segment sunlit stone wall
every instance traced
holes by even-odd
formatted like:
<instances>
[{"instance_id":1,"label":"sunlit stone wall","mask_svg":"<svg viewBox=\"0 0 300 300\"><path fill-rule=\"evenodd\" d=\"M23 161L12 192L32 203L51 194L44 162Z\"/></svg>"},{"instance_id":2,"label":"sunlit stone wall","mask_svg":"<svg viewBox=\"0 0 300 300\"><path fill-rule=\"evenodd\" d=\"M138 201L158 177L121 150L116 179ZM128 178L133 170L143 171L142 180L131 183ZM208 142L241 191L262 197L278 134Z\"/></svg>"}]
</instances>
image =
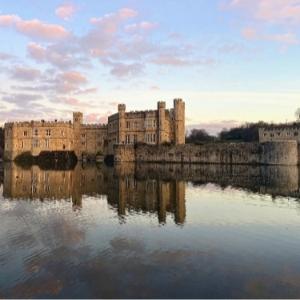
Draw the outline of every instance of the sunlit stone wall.
<instances>
[{"instance_id":1,"label":"sunlit stone wall","mask_svg":"<svg viewBox=\"0 0 300 300\"><path fill-rule=\"evenodd\" d=\"M184 145L161 145L157 146L145 145L137 145L133 147L122 145L122 147L115 145L115 161L122 162L128 161L147 162L201 163L232 164L256 164L279 165L298 165L298 146L296 141L279 141L277 142L255 143L238 143L210 144L201 146L188 144Z\"/></svg>"}]
</instances>

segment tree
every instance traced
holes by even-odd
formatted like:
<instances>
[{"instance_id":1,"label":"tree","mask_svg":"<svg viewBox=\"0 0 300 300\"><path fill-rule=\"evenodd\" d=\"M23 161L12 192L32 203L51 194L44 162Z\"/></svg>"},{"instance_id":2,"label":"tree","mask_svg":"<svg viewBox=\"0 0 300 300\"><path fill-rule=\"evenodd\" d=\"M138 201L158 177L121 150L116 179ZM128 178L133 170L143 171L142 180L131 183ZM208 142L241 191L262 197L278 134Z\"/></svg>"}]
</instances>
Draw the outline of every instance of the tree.
<instances>
[{"instance_id":1,"label":"tree","mask_svg":"<svg viewBox=\"0 0 300 300\"><path fill-rule=\"evenodd\" d=\"M197 129L193 128L195 129L191 129L189 136L187 133L186 138L186 142L189 143L201 142L206 141L210 141L214 140L214 137L210 135L209 134L205 129Z\"/></svg>"},{"instance_id":2,"label":"tree","mask_svg":"<svg viewBox=\"0 0 300 300\"><path fill-rule=\"evenodd\" d=\"M294 114L296 118L297 121L300 121L300 108L298 108L295 112Z\"/></svg>"}]
</instances>

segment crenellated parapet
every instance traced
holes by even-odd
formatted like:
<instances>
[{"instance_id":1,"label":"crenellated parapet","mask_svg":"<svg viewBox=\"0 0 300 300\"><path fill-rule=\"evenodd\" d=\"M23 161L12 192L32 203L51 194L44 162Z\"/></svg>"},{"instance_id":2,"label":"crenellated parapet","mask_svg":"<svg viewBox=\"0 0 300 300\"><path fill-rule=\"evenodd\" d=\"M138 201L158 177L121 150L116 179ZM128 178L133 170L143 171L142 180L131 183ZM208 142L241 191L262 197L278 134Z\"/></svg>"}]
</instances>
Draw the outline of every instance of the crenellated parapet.
<instances>
[{"instance_id":1,"label":"crenellated parapet","mask_svg":"<svg viewBox=\"0 0 300 300\"><path fill-rule=\"evenodd\" d=\"M158 104L158 109L161 108L165 109L166 107L166 102L162 101L159 101Z\"/></svg>"},{"instance_id":2,"label":"crenellated parapet","mask_svg":"<svg viewBox=\"0 0 300 300\"><path fill-rule=\"evenodd\" d=\"M83 128L90 129L106 129L108 128L108 124L83 124L82 123L81 128L85 129Z\"/></svg>"},{"instance_id":3,"label":"crenellated parapet","mask_svg":"<svg viewBox=\"0 0 300 300\"><path fill-rule=\"evenodd\" d=\"M128 118L144 118L153 117L157 117L158 112L156 111L158 110L146 110L144 111L132 111L125 113L125 117Z\"/></svg>"}]
</instances>

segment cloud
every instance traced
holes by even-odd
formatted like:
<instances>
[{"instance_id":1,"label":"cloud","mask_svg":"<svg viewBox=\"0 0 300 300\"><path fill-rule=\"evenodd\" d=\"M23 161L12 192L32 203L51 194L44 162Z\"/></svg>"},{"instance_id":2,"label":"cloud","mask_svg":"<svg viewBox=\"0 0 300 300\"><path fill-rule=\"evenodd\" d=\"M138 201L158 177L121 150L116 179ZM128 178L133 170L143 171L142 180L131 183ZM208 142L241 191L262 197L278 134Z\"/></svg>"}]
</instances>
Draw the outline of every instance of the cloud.
<instances>
[{"instance_id":1,"label":"cloud","mask_svg":"<svg viewBox=\"0 0 300 300\"><path fill-rule=\"evenodd\" d=\"M118 77L130 77L142 74L143 73L144 65L139 63L126 64L122 63L115 63L114 62L113 67L111 70L111 74Z\"/></svg>"},{"instance_id":2,"label":"cloud","mask_svg":"<svg viewBox=\"0 0 300 300\"><path fill-rule=\"evenodd\" d=\"M291 34L293 33L277 34L270 35L268 34L259 34L256 29L248 28L246 28L241 31L241 35L245 38L249 40L256 40L269 41L273 41L280 42L286 44L299 44L299 42L296 36L297 35Z\"/></svg>"},{"instance_id":3,"label":"cloud","mask_svg":"<svg viewBox=\"0 0 300 300\"><path fill-rule=\"evenodd\" d=\"M148 33L153 29L157 27L158 27L158 23L152 23L144 21L143 22L131 24L130 25L126 25L125 28L126 31L131 33L133 34L137 34L139 33L144 34L148 32Z\"/></svg>"},{"instance_id":4,"label":"cloud","mask_svg":"<svg viewBox=\"0 0 300 300\"><path fill-rule=\"evenodd\" d=\"M69 72L67 72L58 74L58 77L62 80L76 84L81 84L86 83L86 76L77 72L73 71Z\"/></svg>"},{"instance_id":5,"label":"cloud","mask_svg":"<svg viewBox=\"0 0 300 300\"><path fill-rule=\"evenodd\" d=\"M223 3L220 8L224 10L232 10L238 12L239 23L245 23L247 27L241 31L241 35L248 40L259 41L275 41L287 45L294 45L299 44L299 41L296 32L292 32L298 29L300 22L300 4L299 0L253 0L249 1L239 0L231 0L231 1Z\"/></svg>"},{"instance_id":6,"label":"cloud","mask_svg":"<svg viewBox=\"0 0 300 300\"><path fill-rule=\"evenodd\" d=\"M32 37L40 38L46 40L54 40L62 38L67 36L68 34L67 30L63 28L63 27L59 25L47 24L41 23L39 20L35 19L34 20L17 22L16 27L19 32L25 35Z\"/></svg>"},{"instance_id":7,"label":"cloud","mask_svg":"<svg viewBox=\"0 0 300 300\"><path fill-rule=\"evenodd\" d=\"M165 65L177 67L182 66L186 66L191 64L191 62L186 59L182 58L178 58L170 56L155 56L157 57L150 58L149 61L151 63L159 65Z\"/></svg>"},{"instance_id":8,"label":"cloud","mask_svg":"<svg viewBox=\"0 0 300 300\"><path fill-rule=\"evenodd\" d=\"M14 23L21 21L21 17L20 19L17 15L0 15L0 26L10 26Z\"/></svg>"},{"instance_id":9,"label":"cloud","mask_svg":"<svg viewBox=\"0 0 300 300\"><path fill-rule=\"evenodd\" d=\"M77 8L71 3L66 3L55 10L56 16L62 19L67 20L77 12L78 8Z\"/></svg>"},{"instance_id":10,"label":"cloud","mask_svg":"<svg viewBox=\"0 0 300 300\"><path fill-rule=\"evenodd\" d=\"M10 71L11 78L18 80L27 81L33 81L37 79L41 74L41 72L39 69L27 67L28 66L15 66L17 67L13 67Z\"/></svg>"},{"instance_id":11,"label":"cloud","mask_svg":"<svg viewBox=\"0 0 300 300\"><path fill-rule=\"evenodd\" d=\"M7 60L14 59L17 58L13 55L9 53L0 53L0 60Z\"/></svg>"},{"instance_id":12,"label":"cloud","mask_svg":"<svg viewBox=\"0 0 300 300\"><path fill-rule=\"evenodd\" d=\"M34 42L30 42L27 47L27 49L29 57L30 57L37 61L43 61L45 59L46 55L46 49L43 47L39 45Z\"/></svg>"},{"instance_id":13,"label":"cloud","mask_svg":"<svg viewBox=\"0 0 300 300\"><path fill-rule=\"evenodd\" d=\"M61 97L55 97L57 98L52 98L51 101L55 103L59 103L69 105L77 105L78 103L78 99L73 98Z\"/></svg>"},{"instance_id":14,"label":"cloud","mask_svg":"<svg viewBox=\"0 0 300 300\"><path fill-rule=\"evenodd\" d=\"M77 91L76 94L79 95L84 94L97 93L98 89L99 88L93 87L95 88L89 88L82 90Z\"/></svg>"},{"instance_id":15,"label":"cloud","mask_svg":"<svg viewBox=\"0 0 300 300\"><path fill-rule=\"evenodd\" d=\"M78 89L79 91L79 87L76 85L72 83L66 82L61 82L56 85L56 89L57 93L65 94L77 91Z\"/></svg>"},{"instance_id":16,"label":"cloud","mask_svg":"<svg viewBox=\"0 0 300 300\"><path fill-rule=\"evenodd\" d=\"M27 102L33 102L38 100L43 99L43 97L42 95L32 94L26 94L20 93L22 94L13 94L5 96L2 97L2 100L9 103L12 103L20 105L25 105L29 103Z\"/></svg>"},{"instance_id":17,"label":"cloud","mask_svg":"<svg viewBox=\"0 0 300 300\"><path fill-rule=\"evenodd\" d=\"M156 91L161 89L157 86L150 86L150 90L155 90L153 91L157 90Z\"/></svg>"},{"instance_id":18,"label":"cloud","mask_svg":"<svg viewBox=\"0 0 300 300\"><path fill-rule=\"evenodd\" d=\"M92 123L107 124L108 120L108 116L109 116L113 113L110 111L108 111L104 114L92 113L85 116L84 118L86 123Z\"/></svg>"},{"instance_id":19,"label":"cloud","mask_svg":"<svg viewBox=\"0 0 300 300\"><path fill-rule=\"evenodd\" d=\"M47 24L43 23L36 19L27 21L23 21L21 18L16 15L0 15L0 26L10 26L14 25L17 31L22 34L32 37L51 41L65 37L69 34L66 29L59 25L51 24Z\"/></svg>"},{"instance_id":20,"label":"cloud","mask_svg":"<svg viewBox=\"0 0 300 300\"><path fill-rule=\"evenodd\" d=\"M48 63L62 70L73 68L78 66L85 67L92 67L89 58L81 53L79 48L74 40L68 38L68 41L60 41L54 44L53 43L45 47L42 46L34 42L30 42L27 46L27 52L29 57L37 62L41 63L43 62Z\"/></svg>"}]
</instances>

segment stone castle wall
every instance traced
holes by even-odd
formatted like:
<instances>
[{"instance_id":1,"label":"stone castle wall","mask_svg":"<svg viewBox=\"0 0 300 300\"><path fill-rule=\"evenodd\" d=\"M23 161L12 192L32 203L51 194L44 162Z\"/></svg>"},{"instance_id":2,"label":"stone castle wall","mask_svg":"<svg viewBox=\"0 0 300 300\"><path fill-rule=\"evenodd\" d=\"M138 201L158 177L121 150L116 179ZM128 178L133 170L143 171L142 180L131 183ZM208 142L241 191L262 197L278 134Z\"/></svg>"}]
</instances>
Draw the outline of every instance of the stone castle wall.
<instances>
[{"instance_id":1,"label":"stone castle wall","mask_svg":"<svg viewBox=\"0 0 300 300\"><path fill-rule=\"evenodd\" d=\"M199 146L190 144L180 145L161 145L157 146L145 145L115 145L114 149L116 162L143 162L162 163L166 162L173 163L197 163L230 164L257 164L280 165L297 165L299 160L298 145L296 141L281 141L279 142L255 143L247 143L211 144Z\"/></svg>"}]
</instances>

